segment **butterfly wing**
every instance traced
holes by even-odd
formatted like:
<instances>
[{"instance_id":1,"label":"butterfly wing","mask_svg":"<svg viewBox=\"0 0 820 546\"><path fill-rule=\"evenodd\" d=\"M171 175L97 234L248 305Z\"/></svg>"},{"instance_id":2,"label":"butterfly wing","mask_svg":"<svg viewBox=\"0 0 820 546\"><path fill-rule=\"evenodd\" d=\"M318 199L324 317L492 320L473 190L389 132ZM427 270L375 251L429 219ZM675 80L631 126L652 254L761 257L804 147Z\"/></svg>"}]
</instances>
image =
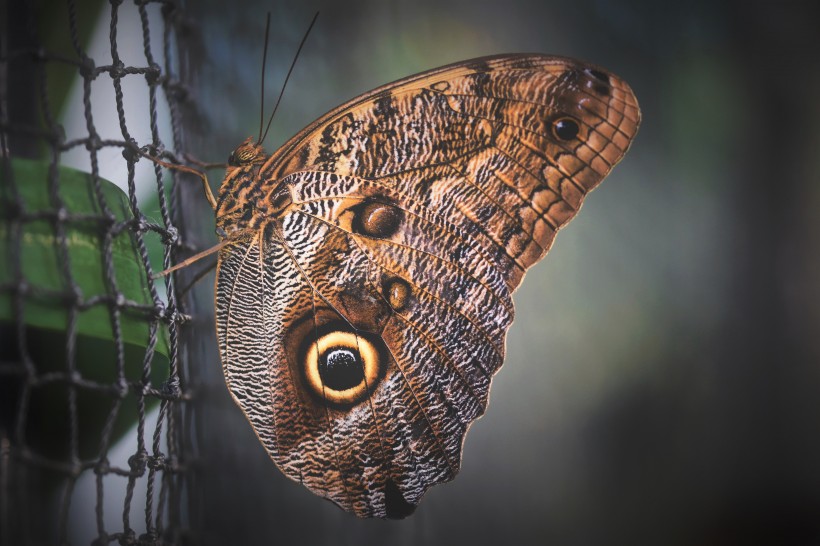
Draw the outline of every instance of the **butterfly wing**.
<instances>
[{"instance_id":1,"label":"butterfly wing","mask_svg":"<svg viewBox=\"0 0 820 546\"><path fill-rule=\"evenodd\" d=\"M360 516L401 517L411 512L429 486L452 479L458 471L466 429L486 408L491 377L503 363L506 333L513 319L512 293L528 268L546 254L557 231L576 214L584 198L625 154L637 131L640 115L635 97L626 83L603 70L565 58L515 55L485 58L441 68L379 88L334 110L298 134L264 163L249 188L223 187L219 201L226 210L240 202L235 196L246 190L265 203L287 189L289 204L220 254L217 284L217 330L227 385L273 459L285 474Z\"/></svg>"}]
</instances>

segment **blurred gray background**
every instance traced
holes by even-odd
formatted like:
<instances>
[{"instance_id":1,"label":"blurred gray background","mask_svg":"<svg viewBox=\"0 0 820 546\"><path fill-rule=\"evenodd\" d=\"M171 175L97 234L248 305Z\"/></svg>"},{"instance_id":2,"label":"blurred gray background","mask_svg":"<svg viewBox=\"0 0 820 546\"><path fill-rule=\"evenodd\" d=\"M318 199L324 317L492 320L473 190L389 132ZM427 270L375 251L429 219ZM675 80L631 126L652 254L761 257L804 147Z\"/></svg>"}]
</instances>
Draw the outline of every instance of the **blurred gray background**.
<instances>
[{"instance_id":1,"label":"blurred gray background","mask_svg":"<svg viewBox=\"0 0 820 546\"><path fill-rule=\"evenodd\" d=\"M202 350L212 355L202 365L211 378L207 411L199 416L204 464L194 501L195 532L208 544L662 544L673 545L820 544L820 135L820 63L817 3L590 1L311 1L219 2L212 0L185 7L207 57L194 90L201 111L203 135L191 148L202 160L223 161L237 144L258 131L260 65L266 11L273 12L266 103L269 112L293 54L315 10L322 12L296 67L266 145L271 151L303 126L340 103L380 84L454 61L504 52L542 52L582 58L605 67L630 82L642 106L643 124L630 153L586 203L543 262L532 269L515 296L518 315L508 338L508 359L494 381L489 412L473 426L466 442L462 470L454 482L431 489L413 516L403 521L360 521L284 478L270 461L222 384L214 345L204 336ZM213 229L203 198L202 224ZM203 336L213 326L200 320Z\"/></svg>"}]
</instances>

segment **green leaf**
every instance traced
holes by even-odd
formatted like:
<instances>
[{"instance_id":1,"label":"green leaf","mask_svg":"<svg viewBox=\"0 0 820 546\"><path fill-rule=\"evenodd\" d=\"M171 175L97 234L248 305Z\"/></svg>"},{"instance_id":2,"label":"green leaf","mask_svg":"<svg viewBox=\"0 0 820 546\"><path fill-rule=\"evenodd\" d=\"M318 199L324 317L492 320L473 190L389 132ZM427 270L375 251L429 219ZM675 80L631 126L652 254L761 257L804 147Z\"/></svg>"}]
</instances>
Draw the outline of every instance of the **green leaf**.
<instances>
[{"instance_id":1,"label":"green leaf","mask_svg":"<svg viewBox=\"0 0 820 546\"><path fill-rule=\"evenodd\" d=\"M169 347L164 326L152 314L153 306L146 272L130 228L120 223L132 218L126 194L115 185L105 180L99 180L104 202L110 212L109 221L97 200L91 175L66 167L57 167L54 174L59 196L65 211L62 244L56 226L57 205L52 201L48 162L14 159L0 169L0 259L5 264L0 269L0 325L4 339L15 340L22 329L26 341L24 349L34 364L39 378L50 372L66 372L72 360L67 350L72 346L74 369L81 379L100 384L104 389L83 389L77 400L80 428L88 439L80 438L81 451L93 450L116 397L111 394L123 386L122 379L133 385L147 379L153 388L160 389L168 376ZM35 432L29 439L51 453L64 444L69 430L64 403L51 385L43 385L32 392L27 427ZM137 416L136 398L132 391L122 401L114 427L114 438L122 433ZM117 346L109 301L117 290L123 295L126 303L119 312L119 338L122 342L124 368L118 371ZM21 343L5 343L0 352L5 362L21 362ZM73 316L75 338L70 339L71 304L74 300L72 282L82 305ZM144 362L150 345L151 323L156 329L156 339L149 367ZM115 224L121 228L109 241L110 262L106 263L106 235ZM156 238L147 238L146 244L162 245ZM17 289L22 279L27 289L20 295ZM131 303L146 307L136 309Z\"/></svg>"}]
</instances>

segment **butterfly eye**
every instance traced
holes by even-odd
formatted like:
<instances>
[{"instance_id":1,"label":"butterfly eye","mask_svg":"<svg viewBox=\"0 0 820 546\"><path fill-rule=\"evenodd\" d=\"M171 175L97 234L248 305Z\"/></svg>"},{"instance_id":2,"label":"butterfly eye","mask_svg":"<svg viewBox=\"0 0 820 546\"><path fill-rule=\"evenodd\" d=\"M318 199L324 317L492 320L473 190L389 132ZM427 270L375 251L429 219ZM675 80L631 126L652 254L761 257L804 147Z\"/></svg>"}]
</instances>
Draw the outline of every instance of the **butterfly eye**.
<instances>
[{"instance_id":1,"label":"butterfly eye","mask_svg":"<svg viewBox=\"0 0 820 546\"><path fill-rule=\"evenodd\" d=\"M237 152L237 158L240 163L247 163L253 160L255 156L255 151L251 148L240 148Z\"/></svg>"},{"instance_id":2,"label":"butterfly eye","mask_svg":"<svg viewBox=\"0 0 820 546\"><path fill-rule=\"evenodd\" d=\"M553 121L553 133L557 139L566 141L574 139L577 135L579 131L579 127L576 121L568 117L563 117Z\"/></svg>"},{"instance_id":3,"label":"butterfly eye","mask_svg":"<svg viewBox=\"0 0 820 546\"><path fill-rule=\"evenodd\" d=\"M372 342L363 335L358 335L350 331L334 330L323 335L310 344L304 356L304 372L307 383L316 396L334 405L349 407L361 401L376 385L380 377L382 365L380 353Z\"/></svg>"},{"instance_id":4,"label":"butterfly eye","mask_svg":"<svg viewBox=\"0 0 820 546\"><path fill-rule=\"evenodd\" d=\"M261 148L253 143L249 140L246 140L231 153L228 159L228 164L235 167L251 163L261 154Z\"/></svg>"}]
</instances>

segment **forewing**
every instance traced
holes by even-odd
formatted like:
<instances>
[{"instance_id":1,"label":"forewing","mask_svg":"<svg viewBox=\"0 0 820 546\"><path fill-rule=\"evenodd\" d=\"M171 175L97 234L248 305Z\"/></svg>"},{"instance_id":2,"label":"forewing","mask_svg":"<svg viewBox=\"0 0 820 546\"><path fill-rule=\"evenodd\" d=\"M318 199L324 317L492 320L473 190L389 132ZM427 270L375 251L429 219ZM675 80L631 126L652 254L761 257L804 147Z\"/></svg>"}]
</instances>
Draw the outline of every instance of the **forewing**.
<instances>
[{"instance_id":1,"label":"forewing","mask_svg":"<svg viewBox=\"0 0 820 546\"><path fill-rule=\"evenodd\" d=\"M585 195L599 183L626 152L637 131L641 115L634 95L626 82L601 69L569 59L536 55L518 55L484 58L445 67L379 88L334 110L301 132L272 156L269 166L272 183L292 173L307 171L329 172L384 182L403 192L416 206L425 206L460 229L462 234L479 242L505 277L511 290L521 281L524 270L546 254L557 230L576 214Z\"/></svg>"}]
</instances>

